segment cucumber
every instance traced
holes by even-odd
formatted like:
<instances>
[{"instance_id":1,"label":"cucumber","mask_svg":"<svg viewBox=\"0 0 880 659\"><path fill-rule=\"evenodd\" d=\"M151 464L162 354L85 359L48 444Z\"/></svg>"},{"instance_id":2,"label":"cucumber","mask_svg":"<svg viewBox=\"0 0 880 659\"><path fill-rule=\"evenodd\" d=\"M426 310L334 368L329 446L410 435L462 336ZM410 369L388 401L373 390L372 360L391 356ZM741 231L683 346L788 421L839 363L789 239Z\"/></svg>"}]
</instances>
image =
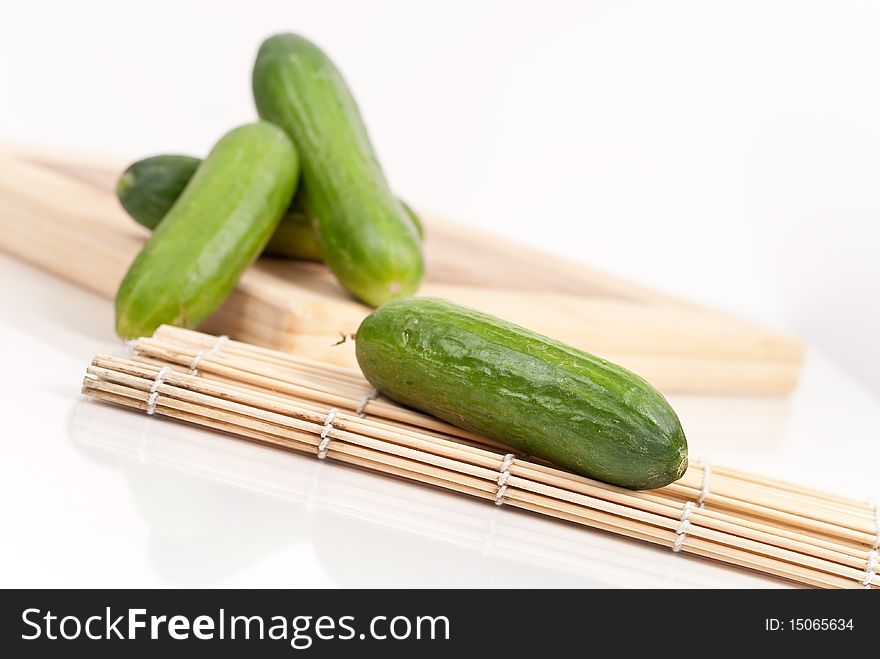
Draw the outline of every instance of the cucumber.
<instances>
[{"instance_id":1,"label":"cucumber","mask_svg":"<svg viewBox=\"0 0 880 659\"><path fill-rule=\"evenodd\" d=\"M414 293L423 277L424 267L419 238L403 207L391 191L377 159L355 102L339 71L321 50L304 38L290 33L268 38L260 48L253 71L253 91L259 115L284 128L292 138L302 158L302 201L309 214L315 217L325 261L342 285L364 302L376 306L396 297Z\"/></svg>"},{"instance_id":2,"label":"cucumber","mask_svg":"<svg viewBox=\"0 0 880 659\"><path fill-rule=\"evenodd\" d=\"M149 157L132 163L125 171L117 183L116 192L121 205L134 220L153 231L180 195L201 161L197 158L183 155L169 154ZM323 255L314 230L312 221L296 197L293 203L283 217L264 251L267 255L314 261L323 261ZM421 238L423 230L419 217L405 203L400 201Z\"/></svg>"},{"instance_id":3,"label":"cucumber","mask_svg":"<svg viewBox=\"0 0 880 659\"><path fill-rule=\"evenodd\" d=\"M678 418L663 396L640 377L617 365L495 317L439 299L411 298L392 301L374 310L361 324L356 335L356 356L363 373L373 386L394 400L509 445L522 452L545 459L575 473L632 489L658 488L681 478L687 467L687 442Z\"/></svg>"},{"instance_id":4,"label":"cucumber","mask_svg":"<svg viewBox=\"0 0 880 659\"><path fill-rule=\"evenodd\" d=\"M116 190L117 197L128 214L140 224L151 230L155 229L189 182L201 161L197 158L177 154L152 156L132 163L124 172L117 183Z\"/></svg>"},{"instance_id":5,"label":"cucumber","mask_svg":"<svg viewBox=\"0 0 880 659\"><path fill-rule=\"evenodd\" d=\"M323 260L323 254L315 232L312 220L294 198L293 204L287 210L264 250L264 254L271 256L321 262Z\"/></svg>"},{"instance_id":6,"label":"cucumber","mask_svg":"<svg viewBox=\"0 0 880 659\"><path fill-rule=\"evenodd\" d=\"M121 284L116 297L116 331L123 339L149 335L161 324L194 326L215 310L231 291L242 272L262 251L293 197L299 174L297 150L282 129L263 121L235 128L220 139L133 262Z\"/></svg>"},{"instance_id":7,"label":"cucumber","mask_svg":"<svg viewBox=\"0 0 880 659\"><path fill-rule=\"evenodd\" d=\"M324 261L323 251L319 242L314 220L300 203L299 198L295 197L291 206L282 218L265 249L264 254L273 256L320 262ZM423 238L423 227L417 214L401 199L400 202L417 232L419 238Z\"/></svg>"},{"instance_id":8,"label":"cucumber","mask_svg":"<svg viewBox=\"0 0 880 659\"><path fill-rule=\"evenodd\" d=\"M198 158L183 155L169 154L149 157L132 163L124 172L117 183L116 192L121 205L133 219L150 230L154 230L168 212L194 174L200 162ZM323 257L310 219L296 199L284 215L264 250L267 255L322 262Z\"/></svg>"}]
</instances>

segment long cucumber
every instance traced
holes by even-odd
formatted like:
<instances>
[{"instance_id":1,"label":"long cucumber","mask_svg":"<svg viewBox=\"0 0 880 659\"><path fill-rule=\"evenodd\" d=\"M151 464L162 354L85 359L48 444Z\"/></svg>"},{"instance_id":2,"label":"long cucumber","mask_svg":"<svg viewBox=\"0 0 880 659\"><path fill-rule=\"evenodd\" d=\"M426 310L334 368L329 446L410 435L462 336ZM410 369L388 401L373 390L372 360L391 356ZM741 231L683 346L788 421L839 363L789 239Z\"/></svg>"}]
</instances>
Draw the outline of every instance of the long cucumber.
<instances>
[{"instance_id":1,"label":"long cucumber","mask_svg":"<svg viewBox=\"0 0 880 659\"><path fill-rule=\"evenodd\" d=\"M363 321L356 335L356 356L365 377L382 393L399 402L507 444L520 451L549 460L578 474L633 489L658 488L679 479L687 468L687 442L677 416L663 396L640 377L615 364L494 317L441 299L410 298L392 301L378 308Z\"/></svg>"},{"instance_id":2,"label":"long cucumber","mask_svg":"<svg viewBox=\"0 0 880 659\"><path fill-rule=\"evenodd\" d=\"M201 160L190 156L175 154L162 154L141 159L128 166L119 179L116 188L116 194L122 206L133 219L150 230L154 230L168 212L194 174ZM282 218L265 249L264 253L271 256L323 262L323 255L316 235L314 218L310 217L296 196L293 202ZM420 218L401 200L403 206L419 235L424 236Z\"/></svg>"},{"instance_id":3,"label":"long cucumber","mask_svg":"<svg viewBox=\"0 0 880 659\"><path fill-rule=\"evenodd\" d=\"M116 299L116 331L124 339L149 335L161 324L194 326L213 312L227 296L244 270L263 250L292 199L298 182L299 161L295 147L284 131L267 122L261 121L231 130L215 145L132 264L119 288Z\"/></svg>"},{"instance_id":4,"label":"long cucumber","mask_svg":"<svg viewBox=\"0 0 880 659\"><path fill-rule=\"evenodd\" d=\"M400 202L392 193L377 159L355 102L342 76L328 57L315 45L299 35L283 34L269 38L261 45L253 72L253 91L259 115L284 128L294 141L303 160L302 191L304 207L316 220L324 259L342 285L363 301L375 306L394 298L414 293L423 278L424 268L419 237Z\"/></svg>"}]
</instances>

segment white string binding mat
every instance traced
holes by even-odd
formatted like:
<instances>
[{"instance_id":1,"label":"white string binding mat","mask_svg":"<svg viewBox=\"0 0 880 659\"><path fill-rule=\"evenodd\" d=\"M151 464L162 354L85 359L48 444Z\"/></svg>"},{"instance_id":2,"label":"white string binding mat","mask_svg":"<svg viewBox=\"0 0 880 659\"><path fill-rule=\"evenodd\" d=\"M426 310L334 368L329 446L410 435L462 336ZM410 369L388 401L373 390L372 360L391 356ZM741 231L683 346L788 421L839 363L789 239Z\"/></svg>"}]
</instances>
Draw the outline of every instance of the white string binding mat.
<instances>
[{"instance_id":1,"label":"white string binding mat","mask_svg":"<svg viewBox=\"0 0 880 659\"><path fill-rule=\"evenodd\" d=\"M497 483L498 488L494 501L496 506L502 505L504 501L504 497L508 486L507 482L510 476L510 469L513 463L514 457L515 457L513 453L507 453L504 457L500 468Z\"/></svg>"},{"instance_id":2,"label":"white string binding mat","mask_svg":"<svg viewBox=\"0 0 880 659\"><path fill-rule=\"evenodd\" d=\"M870 589L872 580L877 573L878 561L880 557L878 554L878 548L880 548L880 505L874 504L875 523L877 530L877 536L871 551L868 554L864 578L861 583L865 588Z\"/></svg>"},{"instance_id":3,"label":"white string binding mat","mask_svg":"<svg viewBox=\"0 0 880 659\"><path fill-rule=\"evenodd\" d=\"M329 445L331 439L329 435L330 432L333 428L333 423L338 412L337 408L331 408L325 418L323 428L320 434L321 441L318 446L317 453L318 460L324 460L326 457Z\"/></svg>"},{"instance_id":4,"label":"white string binding mat","mask_svg":"<svg viewBox=\"0 0 880 659\"><path fill-rule=\"evenodd\" d=\"M710 484L712 473L712 468L710 463L704 460L702 461L703 469L703 476L700 493L696 503L700 508L704 507L705 501L710 492Z\"/></svg>"},{"instance_id":5,"label":"white string binding mat","mask_svg":"<svg viewBox=\"0 0 880 659\"><path fill-rule=\"evenodd\" d=\"M861 582L865 588L870 589L872 580L876 574L878 561L878 552L875 548L869 552L866 566L864 579Z\"/></svg>"},{"instance_id":6,"label":"white string binding mat","mask_svg":"<svg viewBox=\"0 0 880 659\"><path fill-rule=\"evenodd\" d=\"M210 348L201 350L195 355L189 366L191 375L198 375L198 367L203 360L217 354L221 350L223 346L229 339L229 337L225 335L220 335L212 345Z\"/></svg>"},{"instance_id":7,"label":"white string binding mat","mask_svg":"<svg viewBox=\"0 0 880 659\"><path fill-rule=\"evenodd\" d=\"M685 503L676 532L676 538L672 548L673 552L677 553L680 552L687 534L687 530L691 523L689 518L692 510L695 508L695 502L689 501Z\"/></svg>"},{"instance_id":8,"label":"white string binding mat","mask_svg":"<svg viewBox=\"0 0 880 659\"><path fill-rule=\"evenodd\" d=\"M367 406L371 401L376 399L379 394L378 390L374 388L369 392L364 395L356 409L356 414L361 417L365 416L365 411Z\"/></svg>"},{"instance_id":9,"label":"white string binding mat","mask_svg":"<svg viewBox=\"0 0 880 659\"><path fill-rule=\"evenodd\" d=\"M152 416L155 412L157 402L159 393L158 390L162 383L164 378L171 369L169 366L162 366L159 370L153 382L147 402L146 414Z\"/></svg>"},{"instance_id":10,"label":"white string binding mat","mask_svg":"<svg viewBox=\"0 0 880 659\"><path fill-rule=\"evenodd\" d=\"M674 553L679 553L687 535L687 530L691 524L690 515L694 508L703 508L706 499L710 492L710 487L712 472L711 464L705 460L701 460L703 471L701 482L699 495L695 501L685 502L676 532L676 537L672 549Z\"/></svg>"}]
</instances>

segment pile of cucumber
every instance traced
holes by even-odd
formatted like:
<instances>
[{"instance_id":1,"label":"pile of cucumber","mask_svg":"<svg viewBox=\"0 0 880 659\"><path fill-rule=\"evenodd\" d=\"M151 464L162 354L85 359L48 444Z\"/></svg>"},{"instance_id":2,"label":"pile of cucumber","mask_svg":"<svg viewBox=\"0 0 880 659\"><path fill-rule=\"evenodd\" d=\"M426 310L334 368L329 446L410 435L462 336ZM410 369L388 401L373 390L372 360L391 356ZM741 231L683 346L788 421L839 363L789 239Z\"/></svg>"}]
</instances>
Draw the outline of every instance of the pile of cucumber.
<instances>
[{"instance_id":1,"label":"pile of cucumber","mask_svg":"<svg viewBox=\"0 0 880 659\"><path fill-rule=\"evenodd\" d=\"M502 320L443 300L407 297L416 292L423 275L420 219L390 191L353 98L338 70L321 50L301 36L285 34L268 38L260 48L253 73L253 91L261 121L236 128L221 138L204 160L180 155L157 156L133 163L118 180L117 195L129 215L154 232L124 278L116 299L116 331L126 339L151 334L161 324L194 326L218 308L247 266L261 254L325 262L341 284L357 298L378 308L363 321L356 336L356 355L364 375L380 392L401 403L508 444L522 453L540 457L578 474L633 489L659 488L682 477L687 467L687 443L678 418L664 397L639 376L604 360Z\"/></svg>"},{"instance_id":2,"label":"pile of cucumber","mask_svg":"<svg viewBox=\"0 0 880 659\"><path fill-rule=\"evenodd\" d=\"M185 155L169 154L149 157L138 161L129 166L118 181L116 189L118 199L129 215L144 227L154 230L171 208L194 174L201 161L197 158ZM265 248L262 254L275 257L318 262L323 262L323 255L312 217L305 209L298 194L289 209L285 212ZM412 222L420 238L424 236L420 219L408 205L401 200L401 204Z\"/></svg>"},{"instance_id":3,"label":"pile of cucumber","mask_svg":"<svg viewBox=\"0 0 880 659\"><path fill-rule=\"evenodd\" d=\"M424 272L419 219L393 194L380 167L354 99L336 66L319 48L299 35L283 34L269 38L261 45L253 71L253 93L261 121L236 128L222 138L203 161L179 155L157 156L133 164L124 172L116 189L121 202L133 218L155 231L126 274L116 298L116 329L124 339L151 334L160 324L197 325L220 305L248 265L264 250L273 255L324 261L344 287L362 301L375 307L393 298L416 293Z\"/></svg>"}]
</instances>

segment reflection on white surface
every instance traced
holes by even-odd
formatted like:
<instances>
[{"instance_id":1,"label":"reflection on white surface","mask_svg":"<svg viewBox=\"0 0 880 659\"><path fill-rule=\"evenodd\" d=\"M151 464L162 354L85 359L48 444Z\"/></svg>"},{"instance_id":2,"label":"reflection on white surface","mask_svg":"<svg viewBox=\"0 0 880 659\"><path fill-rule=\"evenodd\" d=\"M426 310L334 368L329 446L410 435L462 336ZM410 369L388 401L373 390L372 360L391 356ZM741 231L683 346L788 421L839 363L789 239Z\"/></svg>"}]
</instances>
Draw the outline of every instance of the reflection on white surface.
<instances>
[{"instance_id":1,"label":"reflection on white surface","mask_svg":"<svg viewBox=\"0 0 880 659\"><path fill-rule=\"evenodd\" d=\"M574 526L332 463L322 463L309 456L290 453L162 419L150 418L89 401L75 405L71 435L82 451L123 471L138 509L149 526L149 557L170 585L209 585L228 573L290 544L307 543L332 582L342 586L539 586L706 587L765 586L775 582L601 532Z\"/></svg>"}]
</instances>

